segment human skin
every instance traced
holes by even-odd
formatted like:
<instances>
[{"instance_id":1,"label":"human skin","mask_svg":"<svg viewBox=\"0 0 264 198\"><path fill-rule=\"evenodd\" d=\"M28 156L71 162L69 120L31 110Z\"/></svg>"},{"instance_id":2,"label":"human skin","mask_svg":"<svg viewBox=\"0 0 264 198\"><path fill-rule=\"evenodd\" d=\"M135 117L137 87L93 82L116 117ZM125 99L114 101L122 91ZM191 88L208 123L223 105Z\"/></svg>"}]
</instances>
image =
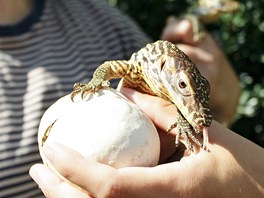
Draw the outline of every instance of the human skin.
<instances>
[{"instance_id":1,"label":"human skin","mask_svg":"<svg viewBox=\"0 0 264 198\"><path fill-rule=\"evenodd\" d=\"M203 75L209 80L211 88L210 100L210 104L212 111L214 119L223 124L227 126L232 122L232 119L236 110L240 93L239 81L236 74L233 70L231 65L213 37L205 31L204 38L198 42L193 42L193 31L191 22L188 20L178 20L173 17L168 18L167 23L162 34L161 38L176 43L180 49L186 53L197 66Z\"/></svg>"},{"instance_id":2,"label":"human skin","mask_svg":"<svg viewBox=\"0 0 264 198\"><path fill-rule=\"evenodd\" d=\"M32 8L33 2L32 4L32 0L18 0L20 1L14 0L0 0L0 25L10 25L18 23L20 21L29 14Z\"/></svg>"},{"instance_id":3,"label":"human skin","mask_svg":"<svg viewBox=\"0 0 264 198\"><path fill-rule=\"evenodd\" d=\"M34 165L30 170L30 174L37 183L47 197L118 197L159 197L163 196L168 197L232 197L236 196L241 197L264 197L264 149L224 127L215 121L213 121L209 129L209 152L196 147L196 152L190 155L187 153L178 161L163 164L153 167L129 167L118 169L90 160L85 159L78 153L68 148L57 143L47 143L43 148L44 154L56 169L66 178L76 185L86 190L83 191L62 180L47 167L41 164ZM161 130L161 133L165 134L166 129L173 121L176 113L176 109L174 105L160 98L140 93L131 89L124 89L123 93L140 107ZM170 135L166 136L175 139L175 130L172 130ZM171 144L168 150L177 155L177 151L171 149ZM163 140L160 144L164 144Z\"/></svg>"}]
</instances>

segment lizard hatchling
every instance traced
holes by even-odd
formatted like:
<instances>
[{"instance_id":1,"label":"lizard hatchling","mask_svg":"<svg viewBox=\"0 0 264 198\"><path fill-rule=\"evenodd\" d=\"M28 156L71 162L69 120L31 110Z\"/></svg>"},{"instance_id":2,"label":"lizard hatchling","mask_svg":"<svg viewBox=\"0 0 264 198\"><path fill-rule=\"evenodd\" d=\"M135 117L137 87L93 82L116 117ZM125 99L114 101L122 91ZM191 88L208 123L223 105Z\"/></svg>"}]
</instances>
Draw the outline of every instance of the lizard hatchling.
<instances>
[{"instance_id":1,"label":"lizard hatchling","mask_svg":"<svg viewBox=\"0 0 264 198\"><path fill-rule=\"evenodd\" d=\"M141 92L158 96L173 103L177 108L179 112L175 116L175 123L168 127L168 132L176 127L176 136L175 143L177 147L182 136L187 145L187 149L192 151L193 147L190 139L200 147L207 148L208 140L208 128L213 120L209 106L209 97L210 87L209 83L205 77L203 77L195 65L176 45L170 42L161 40L154 43L147 44L144 48L133 54L129 60L122 60L106 61L95 70L92 80L88 83L75 83L71 97L73 101L77 94L81 94L83 99L87 93L94 93L101 88L109 85L109 80L115 78L122 78L122 87L127 87L134 88ZM198 134L203 133L203 144L195 137L194 132Z\"/></svg>"},{"instance_id":2,"label":"lizard hatchling","mask_svg":"<svg viewBox=\"0 0 264 198\"><path fill-rule=\"evenodd\" d=\"M193 41L198 42L203 39L204 35L204 29L203 25L206 24L210 24L215 22L219 19L222 14L229 13L233 13L239 11L240 4L238 1L232 0L198 0L195 5L188 10L187 13L183 15L183 18L185 18L191 21L194 35L193 36Z\"/></svg>"}]
</instances>

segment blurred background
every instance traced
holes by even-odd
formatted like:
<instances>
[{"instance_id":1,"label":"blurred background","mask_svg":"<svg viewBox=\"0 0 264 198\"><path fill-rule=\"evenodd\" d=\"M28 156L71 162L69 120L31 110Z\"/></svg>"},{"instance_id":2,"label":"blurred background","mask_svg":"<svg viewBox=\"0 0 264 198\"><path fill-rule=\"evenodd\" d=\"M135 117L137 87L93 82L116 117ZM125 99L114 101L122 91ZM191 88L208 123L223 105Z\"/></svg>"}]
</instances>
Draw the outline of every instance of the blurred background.
<instances>
[{"instance_id":1,"label":"blurred background","mask_svg":"<svg viewBox=\"0 0 264 198\"><path fill-rule=\"evenodd\" d=\"M233 122L232 129L243 136L264 147L264 5L263 0L240 0L240 11L234 14L224 14L217 23L211 24L206 27L215 37L219 42L223 50L224 50L238 75L240 79L242 91L236 115ZM178 16L186 12L192 6L197 2L193 0L108 0L111 5L118 7L135 20L142 29L154 40L159 39L162 29L165 25L167 17L171 15Z\"/></svg>"}]
</instances>

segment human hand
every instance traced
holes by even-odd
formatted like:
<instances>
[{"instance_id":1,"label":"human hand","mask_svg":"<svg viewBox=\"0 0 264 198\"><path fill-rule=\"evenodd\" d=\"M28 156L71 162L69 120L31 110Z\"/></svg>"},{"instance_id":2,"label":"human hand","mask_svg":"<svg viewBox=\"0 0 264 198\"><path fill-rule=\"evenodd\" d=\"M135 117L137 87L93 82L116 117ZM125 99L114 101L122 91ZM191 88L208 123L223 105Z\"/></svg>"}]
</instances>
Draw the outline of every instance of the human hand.
<instances>
[{"instance_id":1,"label":"human hand","mask_svg":"<svg viewBox=\"0 0 264 198\"><path fill-rule=\"evenodd\" d=\"M159 165L155 167L129 167L118 169L90 160L84 159L80 154L61 145L47 143L43 148L46 157L59 172L62 175L76 185L86 190L83 191L71 185L58 177L48 168L43 165L35 165L31 168L30 173L47 197L117 197L203 197L231 197L235 196L244 197L260 197L264 196L264 179L263 174L264 152L262 148L223 127L214 120L209 130L209 153L203 150L191 155L186 155L178 161ZM125 89L124 94L138 105L164 132L173 119L176 112L174 106L167 102L157 97L151 96L134 91L130 89ZM171 133L176 133L173 129Z\"/></svg>"},{"instance_id":2,"label":"human hand","mask_svg":"<svg viewBox=\"0 0 264 198\"><path fill-rule=\"evenodd\" d=\"M240 91L238 79L225 55L223 53L216 42L213 38L209 33L205 31L204 37L201 41L197 42L193 41L193 31L191 22L187 20L177 20L173 17L170 17L164 30L161 38L178 44L178 47L188 55L193 61L197 66L201 72L209 81L211 86L210 103L213 114L214 119L221 123L225 123L228 126L231 122L237 106Z\"/></svg>"}]
</instances>

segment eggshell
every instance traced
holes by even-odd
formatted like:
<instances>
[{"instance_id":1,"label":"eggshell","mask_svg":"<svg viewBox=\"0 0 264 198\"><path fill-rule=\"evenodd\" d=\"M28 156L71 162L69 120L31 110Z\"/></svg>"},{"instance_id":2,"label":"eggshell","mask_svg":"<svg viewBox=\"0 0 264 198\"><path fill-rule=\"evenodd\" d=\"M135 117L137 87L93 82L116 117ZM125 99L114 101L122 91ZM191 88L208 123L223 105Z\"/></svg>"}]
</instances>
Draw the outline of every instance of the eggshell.
<instances>
[{"instance_id":1,"label":"eggshell","mask_svg":"<svg viewBox=\"0 0 264 198\"><path fill-rule=\"evenodd\" d=\"M90 94L82 100L78 94L73 102L70 98L70 95L66 95L54 103L44 114L41 120L38 133L38 141L41 155L44 163L49 164L42 152L42 145L45 132L50 131L45 135L48 135L44 144L50 141L54 142L58 142L77 151L86 158L90 158L117 168L132 166L154 166L158 164L160 151L160 143L158 134L156 128L146 115L133 103L119 92L113 89L107 89L103 90L99 90L98 93Z\"/></svg>"}]
</instances>

